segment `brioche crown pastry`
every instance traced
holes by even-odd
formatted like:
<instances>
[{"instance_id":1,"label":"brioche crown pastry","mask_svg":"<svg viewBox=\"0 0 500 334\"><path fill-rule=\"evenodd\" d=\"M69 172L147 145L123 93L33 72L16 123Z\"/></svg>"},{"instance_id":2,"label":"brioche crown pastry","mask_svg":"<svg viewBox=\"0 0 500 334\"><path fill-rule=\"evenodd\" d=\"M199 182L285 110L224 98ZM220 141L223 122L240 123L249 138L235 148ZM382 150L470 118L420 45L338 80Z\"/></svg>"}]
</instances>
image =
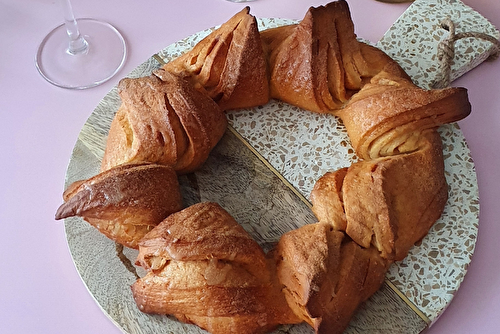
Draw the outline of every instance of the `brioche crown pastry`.
<instances>
[{"instance_id":1,"label":"brioche crown pastry","mask_svg":"<svg viewBox=\"0 0 500 334\"><path fill-rule=\"evenodd\" d=\"M190 51L166 64L149 77L122 80L118 86L122 103L112 122L100 174L70 186L56 217L82 216L112 240L140 250L136 263L148 272L133 284L132 291L139 310L146 313L174 315L180 321L195 324L213 333L265 333L282 324L308 323L317 333L342 333L359 306L379 289L391 264L406 257L409 249L425 236L443 211L447 198L441 139L436 130L440 125L462 119L471 112L466 89L423 90L415 85L398 64L381 51L357 40L347 4L342 0L309 10L301 23L258 32L255 19L246 8L208 35ZM348 167L326 173L316 183L310 197L317 223L305 225L282 235L275 247L267 254L220 205L208 201L182 208L176 175L190 173L200 168L224 133L227 123L223 110L257 106L267 102L272 97L312 112L331 114L342 119L359 161ZM170 209L155 215L154 222L140 223L148 227L139 231L131 229L126 238L108 231L121 230L131 219L141 221L144 210L127 211L132 202L143 203L134 196L140 196L145 203L168 202ZM169 171L167 184L128 178L118 172L135 166L161 166ZM111 185L124 183L131 187L118 190L120 201L100 200L87 193L101 179L103 192L116 190ZM156 212L156 204L145 208Z\"/></svg>"}]
</instances>

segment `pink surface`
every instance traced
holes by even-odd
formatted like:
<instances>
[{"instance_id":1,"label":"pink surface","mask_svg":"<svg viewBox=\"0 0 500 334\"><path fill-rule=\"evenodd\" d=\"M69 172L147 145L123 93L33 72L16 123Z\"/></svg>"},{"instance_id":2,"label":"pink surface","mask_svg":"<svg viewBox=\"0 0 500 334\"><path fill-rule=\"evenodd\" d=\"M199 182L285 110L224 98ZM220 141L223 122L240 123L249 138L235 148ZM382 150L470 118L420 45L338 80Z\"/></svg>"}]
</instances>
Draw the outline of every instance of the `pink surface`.
<instances>
[{"instance_id":1,"label":"pink surface","mask_svg":"<svg viewBox=\"0 0 500 334\"><path fill-rule=\"evenodd\" d=\"M222 23L245 5L219 0L146 1L117 0L97 1L72 1L76 16L103 19L115 25L123 34L128 44L129 54L125 66L117 76L102 86L84 91L71 91L55 87L44 81L35 69L34 57L38 44L48 32L62 21L58 1L40 0L0 0L0 158L0 225L2 266L0 277L0 333L120 333L119 329L104 315L83 284L73 264L67 245L62 222L53 220L55 211L60 204L67 164L80 129L99 101L120 79L155 52L176 41L203 29ZM500 60L484 64L456 81L454 85L468 87L473 113L460 123L475 162L480 192L480 225L475 254L461 288L447 310L428 333L498 333L500 326L500 265L498 246L500 235L500 175L497 170L500 165ZM408 5L392 5L369 0L351 0L350 5L358 36L377 42ZM285 0L258 0L249 4L257 17L277 17L301 19L309 7L327 3L319 1ZM500 28L500 2L489 0L463 0L495 24Z\"/></svg>"}]
</instances>

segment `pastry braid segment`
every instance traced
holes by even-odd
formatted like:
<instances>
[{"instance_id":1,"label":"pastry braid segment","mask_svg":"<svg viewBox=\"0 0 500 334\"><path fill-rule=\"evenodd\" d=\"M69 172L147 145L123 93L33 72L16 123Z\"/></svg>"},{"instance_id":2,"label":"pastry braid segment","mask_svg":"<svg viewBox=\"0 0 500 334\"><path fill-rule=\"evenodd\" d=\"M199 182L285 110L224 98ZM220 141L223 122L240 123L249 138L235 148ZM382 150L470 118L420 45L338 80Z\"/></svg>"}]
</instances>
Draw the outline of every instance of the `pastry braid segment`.
<instances>
[{"instance_id":1,"label":"pastry braid segment","mask_svg":"<svg viewBox=\"0 0 500 334\"><path fill-rule=\"evenodd\" d=\"M148 161L173 166L185 151L188 145L186 135L182 132L177 130L181 128L180 120L173 109L168 104L167 95L167 85L161 84L160 80L153 76L136 79L123 78L119 83L118 90L122 103L113 119L108 135L105 152L101 166L101 172L114 166L128 162L137 162Z\"/></svg>"},{"instance_id":2,"label":"pastry braid segment","mask_svg":"<svg viewBox=\"0 0 500 334\"><path fill-rule=\"evenodd\" d=\"M322 113L331 113L341 108L351 95L360 89L375 72L365 60L362 49L369 49L367 53L382 53L357 41L347 2L340 0L316 8L311 7L299 24L266 30L261 33L268 59L270 70L270 76L271 97L276 98L307 110ZM380 56L376 63L380 67L379 61L388 62L389 58L384 58Z\"/></svg>"},{"instance_id":3,"label":"pastry braid segment","mask_svg":"<svg viewBox=\"0 0 500 334\"><path fill-rule=\"evenodd\" d=\"M183 174L192 172L200 167L206 160L210 152L222 137L227 127L227 120L225 115L219 107L203 93L196 90L186 81L171 73L165 72L162 76L162 80L170 86L169 91L167 95L169 103L176 112L182 124L182 128L189 140L189 143L186 150L174 166L178 174Z\"/></svg>"},{"instance_id":4,"label":"pastry braid segment","mask_svg":"<svg viewBox=\"0 0 500 334\"><path fill-rule=\"evenodd\" d=\"M379 173L384 180L384 191L388 199L387 202L397 225L397 236L395 240L395 260L399 261L406 257L410 248L424 237L435 222L442 214L448 198L448 188L445 177L443 154L440 135L434 128L422 132L421 137L417 144L418 149L411 153L398 155L388 160L382 160Z\"/></svg>"},{"instance_id":5,"label":"pastry braid segment","mask_svg":"<svg viewBox=\"0 0 500 334\"><path fill-rule=\"evenodd\" d=\"M345 125L353 147L359 157L366 160L408 152L415 149L415 140L419 138L419 132L426 129L435 128L443 124L454 122L464 118L469 114L471 109L465 88L450 88L438 90L424 90L419 88L405 78L398 77L386 71L382 71L370 80L372 81L363 87L338 114Z\"/></svg>"},{"instance_id":6,"label":"pastry braid segment","mask_svg":"<svg viewBox=\"0 0 500 334\"><path fill-rule=\"evenodd\" d=\"M199 88L206 90L211 98L217 102L223 110L253 107L267 103L269 99L269 87L267 71L267 65L257 24L255 17L249 14L249 7L246 7L194 46L192 50L169 62L163 68L167 71L178 74L187 79Z\"/></svg>"},{"instance_id":7,"label":"pastry braid segment","mask_svg":"<svg viewBox=\"0 0 500 334\"><path fill-rule=\"evenodd\" d=\"M102 171L123 163L144 161L172 166L180 174L191 172L198 168L207 158L211 150L217 143L225 132L227 121L224 114L217 104L204 93L197 90L183 79L173 74L164 72L161 80L155 76L132 79L128 78L120 80L119 89L122 104L112 122L101 167Z\"/></svg>"},{"instance_id":8,"label":"pastry braid segment","mask_svg":"<svg viewBox=\"0 0 500 334\"><path fill-rule=\"evenodd\" d=\"M361 303L371 296L383 283L389 262L380 257L378 251L373 248L365 249L353 242L341 232L333 229L331 225L324 223L317 223L304 226L296 230L290 231L282 236L277 247L277 261L278 277L283 285L286 298L293 311L303 320L312 326L317 333L342 333L347 326L352 316Z\"/></svg>"},{"instance_id":9,"label":"pastry braid segment","mask_svg":"<svg viewBox=\"0 0 500 334\"><path fill-rule=\"evenodd\" d=\"M146 238L140 243L140 249L137 262L146 269L158 270L154 265L156 257L164 258L168 261L172 260L181 261L205 260L213 258L222 261L228 261L246 266L247 270L258 277L267 273L259 271L265 264L265 255L260 247L240 225L221 207L215 203L201 203L189 207L168 218L156 229L150 232ZM265 280L269 278L265 276L261 278Z\"/></svg>"},{"instance_id":10,"label":"pastry braid segment","mask_svg":"<svg viewBox=\"0 0 500 334\"><path fill-rule=\"evenodd\" d=\"M336 230L345 231L347 227L347 223L346 218L343 201L343 196L342 189L345 176L349 168L345 167L333 172L328 172L319 179L316 182L310 195L310 199L313 204L312 211L321 222L330 224Z\"/></svg>"},{"instance_id":11,"label":"pastry braid segment","mask_svg":"<svg viewBox=\"0 0 500 334\"><path fill-rule=\"evenodd\" d=\"M366 248L373 246L380 252L381 256L389 260L402 260L414 244L423 238L436 220L440 217L447 200L447 186L445 177L440 135L433 128L422 132L412 152L354 163L348 169L333 173L328 173L318 180L311 194L313 210L321 222L329 223L337 230L344 231L359 245ZM337 217L345 218L342 224L336 224Z\"/></svg>"},{"instance_id":12,"label":"pastry braid segment","mask_svg":"<svg viewBox=\"0 0 500 334\"><path fill-rule=\"evenodd\" d=\"M296 323L300 321L289 308L277 282L273 261L267 260L261 248L227 212L216 203L198 203L170 216L144 237L139 246L138 264L148 270L146 276L136 281L132 287L134 298L140 310L148 313L171 314L183 321L192 322L212 333L263 333L273 329L277 324Z\"/></svg>"},{"instance_id":13,"label":"pastry braid segment","mask_svg":"<svg viewBox=\"0 0 500 334\"><path fill-rule=\"evenodd\" d=\"M171 167L144 163L137 164L126 164L118 166L85 180L76 182L69 186L63 195L65 203L60 206L54 218L59 219L75 216L81 217L109 238L125 246L137 249L139 240L170 214L182 209L182 200L176 173Z\"/></svg>"}]
</instances>

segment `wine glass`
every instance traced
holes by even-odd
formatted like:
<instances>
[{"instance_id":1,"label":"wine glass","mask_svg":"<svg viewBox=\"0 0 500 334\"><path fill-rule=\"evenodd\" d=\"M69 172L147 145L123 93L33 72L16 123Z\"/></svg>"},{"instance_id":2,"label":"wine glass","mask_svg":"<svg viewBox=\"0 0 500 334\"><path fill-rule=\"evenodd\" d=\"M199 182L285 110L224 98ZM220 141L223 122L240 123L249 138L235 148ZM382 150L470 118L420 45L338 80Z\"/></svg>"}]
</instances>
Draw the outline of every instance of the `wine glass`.
<instances>
[{"instance_id":1,"label":"wine glass","mask_svg":"<svg viewBox=\"0 0 500 334\"><path fill-rule=\"evenodd\" d=\"M118 30L108 23L88 18L75 20L70 0L60 0L64 16L64 24L60 25L54 29L42 40L35 57L35 65L42 76L49 82L59 87L74 89L84 89L96 86L105 82L115 75L124 64L126 55L126 44Z\"/></svg>"}]
</instances>

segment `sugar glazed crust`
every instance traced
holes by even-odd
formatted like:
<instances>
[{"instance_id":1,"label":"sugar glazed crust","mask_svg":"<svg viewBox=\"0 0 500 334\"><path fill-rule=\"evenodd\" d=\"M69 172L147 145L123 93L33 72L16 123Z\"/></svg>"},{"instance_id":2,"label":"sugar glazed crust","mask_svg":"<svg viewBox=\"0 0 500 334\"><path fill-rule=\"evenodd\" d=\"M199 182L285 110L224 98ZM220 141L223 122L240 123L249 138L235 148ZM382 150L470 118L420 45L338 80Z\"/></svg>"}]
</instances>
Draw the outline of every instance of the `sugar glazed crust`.
<instances>
[{"instance_id":1,"label":"sugar glazed crust","mask_svg":"<svg viewBox=\"0 0 500 334\"><path fill-rule=\"evenodd\" d=\"M465 88L421 90L395 62L381 51L357 40L347 3L341 0L315 8L311 7L300 23L259 32L255 19L246 7L201 41L190 51L168 63L148 77L121 80L118 88L122 103L112 122L100 173L92 178L74 183L64 193L64 203L56 213L56 219L79 215L112 240L139 250L137 262L148 272L131 286L134 298L141 312L174 315L180 321L195 324L212 333L267 333L281 324L307 323L318 333L342 333L360 304L379 289L391 262L405 258L410 248L425 236L443 211L447 196L441 140L436 130L440 125L462 119L471 112ZM284 234L274 249L267 254L218 203L202 202L183 209L176 175L193 172L201 166L224 133L228 122L223 111L266 104L272 97L313 112L326 113L342 120L359 161L349 167L326 173L316 182L310 197L318 221Z\"/></svg>"}]
</instances>

